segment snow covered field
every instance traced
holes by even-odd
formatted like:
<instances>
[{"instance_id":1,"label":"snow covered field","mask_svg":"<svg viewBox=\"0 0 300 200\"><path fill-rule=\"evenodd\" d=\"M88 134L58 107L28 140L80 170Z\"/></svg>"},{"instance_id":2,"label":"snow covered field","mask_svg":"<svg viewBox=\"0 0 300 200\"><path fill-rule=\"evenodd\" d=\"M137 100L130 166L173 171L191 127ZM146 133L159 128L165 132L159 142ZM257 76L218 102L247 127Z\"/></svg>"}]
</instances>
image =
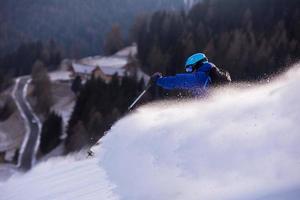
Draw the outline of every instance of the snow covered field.
<instances>
[{"instance_id":1,"label":"snow covered field","mask_svg":"<svg viewBox=\"0 0 300 200\"><path fill-rule=\"evenodd\" d=\"M223 200L298 200L300 196L300 124L300 96L299 92L300 78L300 67L296 66L287 73L266 85L246 87L241 85L220 89L209 98L205 100L196 100L185 102L167 102L149 105L140 108L135 112L118 121L101 141L101 144L93 148L96 153L95 158L87 159L84 151L71 156L52 159L38 165L28 173L16 175L6 182L0 184L0 199L10 200L21 199L87 199L164 200L188 200L192 199Z\"/></svg>"},{"instance_id":2,"label":"snow covered field","mask_svg":"<svg viewBox=\"0 0 300 200\"><path fill-rule=\"evenodd\" d=\"M51 81L54 81L59 80L64 81L64 80L66 81L71 79L71 72L68 71L58 70L50 73L49 74Z\"/></svg>"}]
</instances>

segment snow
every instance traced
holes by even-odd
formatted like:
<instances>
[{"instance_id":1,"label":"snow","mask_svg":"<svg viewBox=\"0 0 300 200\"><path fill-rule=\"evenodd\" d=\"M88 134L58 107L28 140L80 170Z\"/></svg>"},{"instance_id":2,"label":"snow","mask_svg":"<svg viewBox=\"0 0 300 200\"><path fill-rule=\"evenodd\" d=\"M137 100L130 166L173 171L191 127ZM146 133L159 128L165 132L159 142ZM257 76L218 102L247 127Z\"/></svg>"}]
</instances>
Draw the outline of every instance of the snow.
<instances>
[{"instance_id":1,"label":"snow","mask_svg":"<svg viewBox=\"0 0 300 200\"><path fill-rule=\"evenodd\" d=\"M127 57L131 56L136 56L137 54L137 46L136 44L132 44L134 45L125 48L119 51L114 55L117 56L129 58Z\"/></svg>"},{"instance_id":2,"label":"snow","mask_svg":"<svg viewBox=\"0 0 300 200\"><path fill-rule=\"evenodd\" d=\"M0 147L0 151L3 151L7 150L10 145L10 144L7 140L7 136L8 138L7 134L1 131L0 132L0 142L1 140Z\"/></svg>"},{"instance_id":3,"label":"snow","mask_svg":"<svg viewBox=\"0 0 300 200\"><path fill-rule=\"evenodd\" d=\"M49 72L50 79L53 81L60 80L64 81L65 80L70 80L71 76L71 72L69 71L58 70L50 73Z\"/></svg>"},{"instance_id":4,"label":"snow","mask_svg":"<svg viewBox=\"0 0 300 200\"><path fill-rule=\"evenodd\" d=\"M116 68L107 66L107 67L102 66L101 68L100 66L100 68L105 75L109 75L111 76L115 74L117 74L119 76L124 76L125 74L125 70L126 72L125 68Z\"/></svg>"},{"instance_id":5,"label":"snow","mask_svg":"<svg viewBox=\"0 0 300 200\"><path fill-rule=\"evenodd\" d=\"M92 74L92 73L95 69L97 67L93 66L92 66L84 64L76 63L71 64L73 65L73 68L76 73L87 74Z\"/></svg>"},{"instance_id":6,"label":"snow","mask_svg":"<svg viewBox=\"0 0 300 200\"><path fill-rule=\"evenodd\" d=\"M59 157L64 154L65 150L64 145L64 143L62 143L59 145L50 152L42 157L38 162L44 162L50 159L51 158L55 157Z\"/></svg>"},{"instance_id":7,"label":"snow","mask_svg":"<svg viewBox=\"0 0 300 200\"><path fill-rule=\"evenodd\" d=\"M0 167L0 184L5 181L13 174L17 173L17 169L15 165L11 164L1 164Z\"/></svg>"},{"instance_id":8,"label":"snow","mask_svg":"<svg viewBox=\"0 0 300 200\"><path fill-rule=\"evenodd\" d=\"M60 99L62 100L58 102L58 103L53 106L51 110L54 111L62 117L63 123L63 134L61 138L61 139L65 139L67 137L66 132L66 128L70 118L75 104L75 100L71 97L67 96L63 98Z\"/></svg>"},{"instance_id":9,"label":"snow","mask_svg":"<svg viewBox=\"0 0 300 200\"><path fill-rule=\"evenodd\" d=\"M6 150L4 159L7 161L12 162L16 153L16 149L12 149L7 151Z\"/></svg>"},{"instance_id":10,"label":"snow","mask_svg":"<svg viewBox=\"0 0 300 200\"><path fill-rule=\"evenodd\" d=\"M144 79L145 83L148 83L150 80L150 76L148 75L139 68L138 67L137 74L137 80L139 80Z\"/></svg>"},{"instance_id":11,"label":"snow","mask_svg":"<svg viewBox=\"0 0 300 200\"><path fill-rule=\"evenodd\" d=\"M66 128L75 104L76 98L74 94L71 90L71 85L68 83L54 83L52 86L52 92L54 100L54 105L50 108L52 109L50 110L55 112L61 116L63 120L64 127L62 139L66 139Z\"/></svg>"},{"instance_id":12,"label":"snow","mask_svg":"<svg viewBox=\"0 0 300 200\"><path fill-rule=\"evenodd\" d=\"M109 75L111 76L115 74L118 74L118 76L124 76L125 72L125 66L128 62L127 59L123 58L107 57L102 57L98 59L90 58L86 58L82 60L80 60L80 63L73 63L73 68L76 73L86 74L90 75L98 66L105 75Z\"/></svg>"},{"instance_id":13,"label":"snow","mask_svg":"<svg viewBox=\"0 0 300 200\"><path fill-rule=\"evenodd\" d=\"M193 6L197 1L195 0L184 0L184 3L187 8L187 9L191 9Z\"/></svg>"},{"instance_id":14,"label":"snow","mask_svg":"<svg viewBox=\"0 0 300 200\"><path fill-rule=\"evenodd\" d=\"M79 61L73 62L73 68L76 73L87 74L87 75L92 74L93 71L98 67L100 68L102 72L106 75L112 76L112 75L116 74L119 76L124 76L126 71L126 69L125 68L129 61L129 56L135 56L137 53L137 47L134 43L133 45L120 50L115 54L111 56L92 56L80 59Z\"/></svg>"},{"instance_id":15,"label":"snow","mask_svg":"<svg viewBox=\"0 0 300 200\"><path fill-rule=\"evenodd\" d=\"M28 103L27 97L29 84L31 83L32 79L28 79L23 89L23 98L26 105L30 111L32 113L34 122L36 122L38 126L38 132L37 141L35 144L34 152L33 153L33 158L31 162L33 166L36 161L36 155L37 155L40 142L41 133L42 127L42 123L39 117L33 111L33 109L29 102ZM26 123L27 121L27 133L23 142L20 150L20 154L19 158L18 165L20 165L20 161L24 152L25 146L27 143L29 139L30 135L28 129L29 126L28 119L27 117L24 118L25 114L21 114L25 120ZM19 106L18 105L20 113L24 112L24 110L19 108L21 107Z\"/></svg>"},{"instance_id":16,"label":"snow","mask_svg":"<svg viewBox=\"0 0 300 200\"><path fill-rule=\"evenodd\" d=\"M6 121L2 122L0 122L0 152L7 152L5 151L16 149L20 147L24 137L24 128L22 122L21 116L16 112L15 111Z\"/></svg>"},{"instance_id":17,"label":"snow","mask_svg":"<svg viewBox=\"0 0 300 200\"><path fill-rule=\"evenodd\" d=\"M102 70L102 67L119 68L123 68L128 62L127 58L123 58L112 56L108 57L93 58L86 58L79 61L85 65L94 66L99 66Z\"/></svg>"},{"instance_id":18,"label":"snow","mask_svg":"<svg viewBox=\"0 0 300 200\"><path fill-rule=\"evenodd\" d=\"M169 101L143 106L117 122L100 142L99 146L92 147L96 157L87 160L85 153L81 152L72 156L52 159L40 164L24 175L19 174L0 185L1 198L8 200L24 198L31 199L96 199L153 200L167 199L186 200L200 199L211 200L277 200L281 199L298 200L300 195L300 149L299 145L300 97L299 91L300 77L300 69L298 65L282 76L262 86L254 85L250 87L239 85L218 89L206 99L199 99L182 102Z\"/></svg>"},{"instance_id":19,"label":"snow","mask_svg":"<svg viewBox=\"0 0 300 200\"><path fill-rule=\"evenodd\" d=\"M0 152L4 152L14 150L20 147L22 143L25 133L25 128L23 124L23 120L21 116L22 113L20 113L16 110L13 114L9 116L9 118L4 121L0 121ZM8 90L3 92L3 95L7 94L11 95L14 99L16 102L14 93L15 94L17 87L17 82L19 81L16 81L15 85L14 85L12 90Z\"/></svg>"},{"instance_id":20,"label":"snow","mask_svg":"<svg viewBox=\"0 0 300 200\"><path fill-rule=\"evenodd\" d=\"M81 156L70 156L66 158L53 158L51 162L46 162L43 164L39 165L29 172L15 183L13 187L2 186L0 189L1 196L0 198L4 200L13 199L40 199L47 200L45 199L53 200L80 199L85 200L90 199L103 199L116 200L117 196L112 193L113 185L106 180L107 179L104 170L98 167L97 161L92 159L88 160L80 157ZM64 179L57 179L58 176L64 176ZM9 180L13 180L21 174L16 174L14 178Z\"/></svg>"}]
</instances>

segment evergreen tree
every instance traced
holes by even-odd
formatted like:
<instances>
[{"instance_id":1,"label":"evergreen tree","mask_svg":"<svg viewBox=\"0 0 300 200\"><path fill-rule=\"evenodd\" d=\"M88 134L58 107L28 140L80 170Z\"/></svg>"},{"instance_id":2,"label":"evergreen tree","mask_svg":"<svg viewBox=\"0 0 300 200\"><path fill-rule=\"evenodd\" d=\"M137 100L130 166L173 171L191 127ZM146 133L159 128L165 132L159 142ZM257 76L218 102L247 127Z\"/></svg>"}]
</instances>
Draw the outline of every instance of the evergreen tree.
<instances>
[{"instance_id":1,"label":"evergreen tree","mask_svg":"<svg viewBox=\"0 0 300 200\"><path fill-rule=\"evenodd\" d=\"M78 150L84 146L94 144L99 138L103 137L105 133L115 121L127 111L129 105L143 88L143 81L139 82L134 78L123 77L121 81L117 75L114 75L109 83L106 83L100 79L94 78L91 79L86 82L78 96L74 109L69 122L67 131L68 135L66 142L67 151L73 151Z\"/></svg>"},{"instance_id":2,"label":"evergreen tree","mask_svg":"<svg viewBox=\"0 0 300 200\"><path fill-rule=\"evenodd\" d=\"M88 133L82 121L77 121L75 125L68 128L72 128L72 133L71 135L69 134L66 141L66 150L69 152L77 151L80 150L87 145L88 145L89 141Z\"/></svg>"},{"instance_id":3,"label":"evergreen tree","mask_svg":"<svg viewBox=\"0 0 300 200\"><path fill-rule=\"evenodd\" d=\"M230 71L233 80L255 80L277 72L292 62L296 62L300 55L300 38L298 33L300 29L298 28L300 12L299 9L300 3L295 1L274 0L271 5L268 0L255 0L251 1L241 0L206 0L198 3L191 8L187 13L180 11L176 12L172 11L170 12L162 11L156 12L147 19L143 19L143 25L138 26L135 37L138 42L138 56L144 71L150 74L159 71L170 75L182 71L185 59L190 55L197 52L205 52L211 61L225 69Z\"/></svg>"},{"instance_id":4,"label":"evergreen tree","mask_svg":"<svg viewBox=\"0 0 300 200\"><path fill-rule=\"evenodd\" d=\"M53 112L51 112L43 124L42 128L41 137L40 150L42 154L46 154L48 153L56 147L58 146L61 141L60 136L61 138L62 132L62 117L57 114Z\"/></svg>"},{"instance_id":5,"label":"evergreen tree","mask_svg":"<svg viewBox=\"0 0 300 200\"><path fill-rule=\"evenodd\" d=\"M82 81L80 76L76 76L74 80L72 82L71 89L74 93L77 97L78 96L80 91L82 87Z\"/></svg>"},{"instance_id":6,"label":"evergreen tree","mask_svg":"<svg viewBox=\"0 0 300 200\"><path fill-rule=\"evenodd\" d=\"M33 93L33 95L36 99L36 111L42 114L47 115L53 103L51 87L51 82L46 69L41 61L36 61L33 67L31 76L32 78L32 83L34 88Z\"/></svg>"},{"instance_id":7,"label":"evergreen tree","mask_svg":"<svg viewBox=\"0 0 300 200\"><path fill-rule=\"evenodd\" d=\"M50 42L56 48L52 47L50 49L49 45L44 45L39 41L33 42L25 43L21 44L19 48L14 52L8 54L0 59L0 69L4 74L8 74L11 76L18 76L30 74L32 67L37 60L39 60L44 63L49 70L53 70L57 68L60 63L61 59L61 53L58 47L56 47L54 41Z\"/></svg>"},{"instance_id":8,"label":"evergreen tree","mask_svg":"<svg viewBox=\"0 0 300 200\"><path fill-rule=\"evenodd\" d=\"M1 97L0 106L0 122L3 121L7 120L15 111L16 110L16 106L13 99L10 96L6 97L3 98L3 96Z\"/></svg>"},{"instance_id":9,"label":"evergreen tree","mask_svg":"<svg viewBox=\"0 0 300 200\"><path fill-rule=\"evenodd\" d=\"M113 25L110 31L109 33L108 31L106 38L104 42L104 50L107 55L110 55L115 53L123 47L124 47L124 43L121 32L120 27L117 25Z\"/></svg>"}]
</instances>

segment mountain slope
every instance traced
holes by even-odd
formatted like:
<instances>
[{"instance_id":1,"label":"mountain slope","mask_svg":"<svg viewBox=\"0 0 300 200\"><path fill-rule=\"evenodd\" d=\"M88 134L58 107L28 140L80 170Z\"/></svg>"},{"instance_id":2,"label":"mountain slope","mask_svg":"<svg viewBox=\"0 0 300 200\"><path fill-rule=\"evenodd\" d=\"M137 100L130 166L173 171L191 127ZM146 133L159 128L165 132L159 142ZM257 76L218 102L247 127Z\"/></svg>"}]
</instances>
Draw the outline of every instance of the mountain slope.
<instances>
[{"instance_id":1,"label":"mountain slope","mask_svg":"<svg viewBox=\"0 0 300 200\"><path fill-rule=\"evenodd\" d=\"M35 40L48 40L52 38L58 41L64 48L67 55L82 55L98 53L102 46L102 40L105 34L113 24L120 24L125 33L136 15L144 13L148 13L160 9L168 9L177 8L183 5L183 0L115 0L111 1L99 0L49 0L45 1L41 0L26 0L22 1L14 0L1 0L0 5L0 56L11 50L15 49L20 43Z\"/></svg>"},{"instance_id":2,"label":"mountain slope","mask_svg":"<svg viewBox=\"0 0 300 200\"><path fill-rule=\"evenodd\" d=\"M300 153L299 144L300 96L297 92L300 78L300 65L271 83L261 86L240 86L220 89L207 99L184 102L167 102L144 106L116 123L101 141L100 145L92 149L97 153L94 158L86 159L84 154L79 154L63 158L54 159L40 164L25 175L15 176L5 183L0 184L1 197L7 200L20 199L21 194L29 199L69 199L73 198L82 199L123 199L127 200L152 199L167 199L246 200L268 200L281 199L298 200L300 193Z\"/></svg>"}]
</instances>

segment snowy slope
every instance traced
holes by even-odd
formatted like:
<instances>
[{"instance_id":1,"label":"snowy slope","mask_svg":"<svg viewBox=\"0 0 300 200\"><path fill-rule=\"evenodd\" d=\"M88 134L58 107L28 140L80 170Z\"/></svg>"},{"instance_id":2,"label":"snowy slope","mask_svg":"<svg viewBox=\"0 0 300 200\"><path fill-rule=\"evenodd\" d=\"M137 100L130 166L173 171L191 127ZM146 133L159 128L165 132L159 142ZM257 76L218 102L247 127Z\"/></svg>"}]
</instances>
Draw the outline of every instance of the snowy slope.
<instances>
[{"instance_id":1,"label":"snowy slope","mask_svg":"<svg viewBox=\"0 0 300 200\"><path fill-rule=\"evenodd\" d=\"M208 99L185 102L168 102L149 105L140 108L135 112L117 122L102 140L100 145L93 148L96 153L95 159L85 159L81 153L67 158L53 159L39 165L25 175L16 175L8 181L0 185L0 199L47 199L88 199L163 200L188 200L192 199L219 200L298 200L300 195L300 130L300 96L299 92L300 76L300 67L296 66L286 74L266 85L249 87L241 85L220 89L213 94Z\"/></svg>"},{"instance_id":2,"label":"snowy slope","mask_svg":"<svg viewBox=\"0 0 300 200\"><path fill-rule=\"evenodd\" d=\"M58 199L64 200L71 199L99 199L97 198L113 200L117 199L116 195L112 193L112 189L114 186L107 181L103 169L99 168L96 160L82 160L82 156L75 155L75 156L64 158L55 158L48 162L39 165L20 178L14 179L0 188L1 195L0 199L6 200L11 199L47 199L51 200Z\"/></svg>"},{"instance_id":3,"label":"snowy slope","mask_svg":"<svg viewBox=\"0 0 300 200\"><path fill-rule=\"evenodd\" d=\"M70 71L56 70L58 71L50 72L49 74L51 81L56 81L58 80L63 81L67 81L71 79L71 73Z\"/></svg>"}]
</instances>

